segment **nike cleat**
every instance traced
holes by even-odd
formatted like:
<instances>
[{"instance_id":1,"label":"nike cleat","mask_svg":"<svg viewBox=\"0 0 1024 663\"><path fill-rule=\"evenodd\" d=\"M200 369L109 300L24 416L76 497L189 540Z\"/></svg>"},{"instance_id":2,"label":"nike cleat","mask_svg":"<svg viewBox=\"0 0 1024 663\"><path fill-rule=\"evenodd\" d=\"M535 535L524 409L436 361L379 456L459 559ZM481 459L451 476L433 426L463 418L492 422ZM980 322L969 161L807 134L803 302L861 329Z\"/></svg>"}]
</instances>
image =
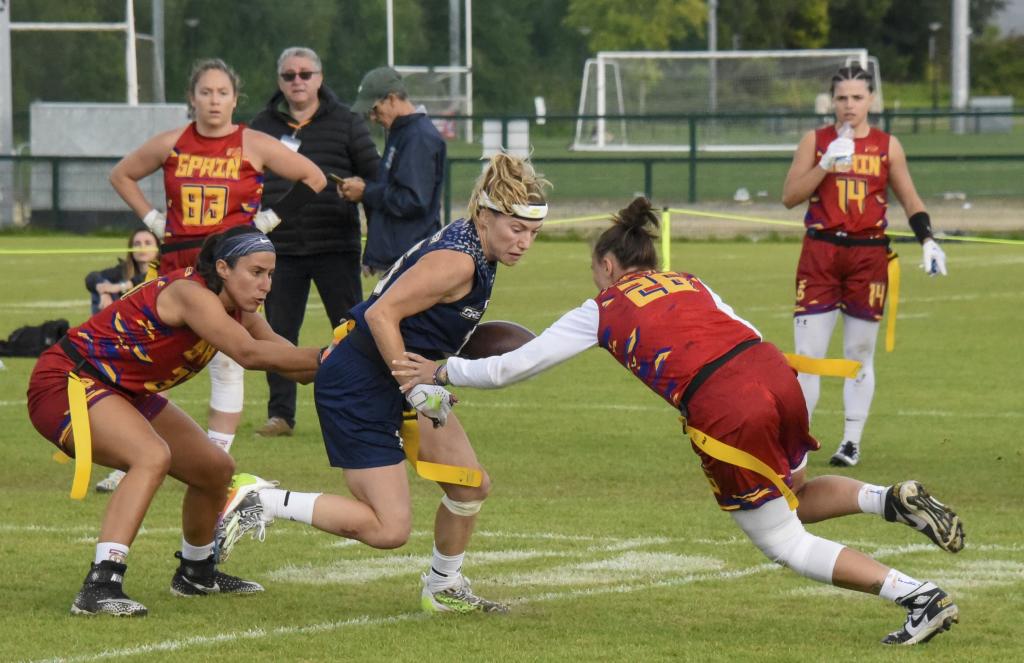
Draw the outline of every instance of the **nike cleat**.
<instances>
[{"instance_id":1,"label":"nike cleat","mask_svg":"<svg viewBox=\"0 0 1024 663\"><path fill-rule=\"evenodd\" d=\"M889 522L901 522L922 532L943 550L953 553L959 552L964 546L964 531L959 518L955 512L931 496L918 481L906 481L892 485L885 496L884 517Z\"/></svg>"},{"instance_id":2,"label":"nike cleat","mask_svg":"<svg viewBox=\"0 0 1024 663\"><path fill-rule=\"evenodd\" d=\"M839 446L836 452L830 459L829 465L839 467L851 467L857 465L860 455L859 444L852 441L844 441Z\"/></svg>"},{"instance_id":3,"label":"nike cleat","mask_svg":"<svg viewBox=\"0 0 1024 663\"><path fill-rule=\"evenodd\" d=\"M194 561L183 559L181 552L176 552L175 557L181 560L179 566L172 579L170 591L173 595L185 597L200 596L219 593L224 594L249 594L263 592L264 588L260 584L223 573L217 569L212 555L205 560Z\"/></svg>"},{"instance_id":4,"label":"nike cleat","mask_svg":"<svg viewBox=\"0 0 1024 663\"><path fill-rule=\"evenodd\" d=\"M426 573L422 576L423 588L421 595L421 606L424 612L433 613L451 612L464 614L473 612L496 613L506 613L510 610L507 605L482 598L474 594L471 589L469 580L460 574L454 585L436 591L431 588Z\"/></svg>"},{"instance_id":5,"label":"nike cleat","mask_svg":"<svg viewBox=\"0 0 1024 663\"><path fill-rule=\"evenodd\" d=\"M959 622L959 609L947 594L931 582L926 582L897 603L909 610L906 621L900 630L888 634L881 642L890 645L910 645L927 642L937 634L950 630L953 624Z\"/></svg>"},{"instance_id":6,"label":"nike cleat","mask_svg":"<svg viewBox=\"0 0 1024 663\"><path fill-rule=\"evenodd\" d=\"M125 564L106 560L92 565L84 582L70 609L71 615L97 615L104 614L121 617L145 616L148 612L145 606L125 595L122 588L123 578L127 568Z\"/></svg>"},{"instance_id":7,"label":"nike cleat","mask_svg":"<svg viewBox=\"0 0 1024 663\"><path fill-rule=\"evenodd\" d=\"M267 481L250 474L237 474L233 478L227 501L216 526L214 559L216 563L222 563L227 560L236 543L248 532L260 541L265 540L265 528L273 519L264 519L263 509L259 497L258 490L276 487L278 482Z\"/></svg>"}]
</instances>

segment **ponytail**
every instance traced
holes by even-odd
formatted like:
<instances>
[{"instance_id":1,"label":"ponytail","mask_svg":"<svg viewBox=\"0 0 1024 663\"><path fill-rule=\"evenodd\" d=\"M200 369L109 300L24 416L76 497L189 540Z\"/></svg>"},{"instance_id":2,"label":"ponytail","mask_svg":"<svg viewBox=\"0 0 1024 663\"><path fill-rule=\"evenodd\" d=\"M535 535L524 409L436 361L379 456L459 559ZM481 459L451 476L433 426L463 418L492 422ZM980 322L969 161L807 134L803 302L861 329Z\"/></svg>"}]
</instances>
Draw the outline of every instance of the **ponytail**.
<instances>
[{"instance_id":1,"label":"ponytail","mask_svg":"<svg viewBox=\"0 0 1024 663\"><path fill-rule=\"evenodd\" d=\"M613 225L601 234L594 246L593 255L599 258L611 253L624 268L657 269L657 255L654 243L654 239L659 223L657 215L652 209L649 200L642 196L636 198L625 208L619 211L613 218Z\"/></svg>"}]
</instances>

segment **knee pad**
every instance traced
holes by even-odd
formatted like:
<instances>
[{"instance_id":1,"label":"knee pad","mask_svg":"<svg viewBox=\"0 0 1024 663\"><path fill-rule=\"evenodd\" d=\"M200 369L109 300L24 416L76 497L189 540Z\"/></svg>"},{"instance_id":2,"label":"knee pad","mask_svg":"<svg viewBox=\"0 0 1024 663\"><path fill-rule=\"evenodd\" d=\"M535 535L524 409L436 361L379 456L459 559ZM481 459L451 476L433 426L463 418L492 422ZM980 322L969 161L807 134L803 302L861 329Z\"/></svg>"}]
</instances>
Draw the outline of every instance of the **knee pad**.
<instances>
[{"instance_id":1,"label":"knee pad","mask_svg":"<svg viewBox=\"0 0 1024 663\"><path fill-rule=\"evenodd\" d=\"M236 362L223 352L218 352L211 361L208 366L211 382L210 407L215 410L227 413L236 413L242 411L244 398L244 370L241 365Z\"/></svg>"},{"instance_id":2,"label":"knee pad","mask_svg":"<svg viewBox=\"0 0 1024 663\"><path fill-rule=\"evenodd\" d=\"M484 500L466 501L457 501L450 499L446 493L442 498L441 502L449 511L455 515L466 517L476 515L480 510Z\"/></svg>"},{"instance_id":3,"label":"knee pad","mask_svg":"<svg viewBox=\"0 0 1024 663\"><path fill-rule=\"evenodd\" d=\"M778 498L754 510L732 512L733 518L758 548L768 557L780 565L789 567L798 574L816 581L831 584L833 571L839 554L844 547L840 544L808 533L794 511L790 511L784 499Z\"/></svg>"}]
</instances>

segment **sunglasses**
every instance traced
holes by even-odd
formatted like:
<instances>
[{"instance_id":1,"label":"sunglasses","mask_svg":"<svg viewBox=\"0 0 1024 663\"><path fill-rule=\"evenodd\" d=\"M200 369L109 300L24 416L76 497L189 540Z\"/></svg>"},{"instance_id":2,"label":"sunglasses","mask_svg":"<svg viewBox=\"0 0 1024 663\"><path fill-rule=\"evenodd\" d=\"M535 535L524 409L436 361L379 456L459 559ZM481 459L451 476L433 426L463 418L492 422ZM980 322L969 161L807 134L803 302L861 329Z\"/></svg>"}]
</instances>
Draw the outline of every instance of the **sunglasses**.
<instances>
[{"instance_id":1,"label":"sunglasses","mask_svg":"<svg viewBox=\"0 0 1024 663\"><path fill-rule=\"evenodd\" d=\"M293 82L297 76L303 81L307 81L311 79L314 74L320 73L315 71L303 71L299 72L286 72L280 74L281 79L287 82Z\"/></svg>"}]
</instances>

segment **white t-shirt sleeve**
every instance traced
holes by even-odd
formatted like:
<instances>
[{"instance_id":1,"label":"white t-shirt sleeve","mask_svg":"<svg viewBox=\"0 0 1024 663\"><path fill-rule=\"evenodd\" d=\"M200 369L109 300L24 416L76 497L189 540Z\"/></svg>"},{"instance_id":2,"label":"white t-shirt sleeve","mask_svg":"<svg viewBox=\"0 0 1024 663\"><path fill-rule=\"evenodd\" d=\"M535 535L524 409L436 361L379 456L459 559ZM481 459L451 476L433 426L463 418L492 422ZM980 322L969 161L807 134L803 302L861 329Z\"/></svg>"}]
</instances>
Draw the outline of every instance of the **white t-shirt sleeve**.
<instances>
[{"instance_id":1,"label":"white t-shirt sleeve","mask_svg":"<svg viewBox=\"0 0 1024 663\"><path fill-rule=\"evenodd\" d=\"M516 350L502 355L476 360L471 360L453 357L447 361L448 379L452 385L480 388L497 388L529 378L570 358L596 345L599 321L599 313L596 302L591 299L565 314L537 337Z\"/></svg>"}]
</instances>

